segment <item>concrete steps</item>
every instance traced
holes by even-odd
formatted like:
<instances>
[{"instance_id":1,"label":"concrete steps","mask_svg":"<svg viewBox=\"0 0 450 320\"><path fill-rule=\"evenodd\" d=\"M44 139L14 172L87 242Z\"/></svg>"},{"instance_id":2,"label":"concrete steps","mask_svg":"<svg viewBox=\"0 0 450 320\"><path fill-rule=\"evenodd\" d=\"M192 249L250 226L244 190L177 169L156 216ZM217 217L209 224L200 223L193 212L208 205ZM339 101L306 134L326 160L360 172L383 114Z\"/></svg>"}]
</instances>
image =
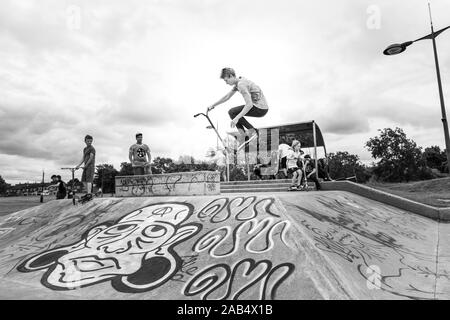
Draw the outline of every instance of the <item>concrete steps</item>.
<instances>
[{"instance_id":1,"label":"concrete steps","mask_svg":"<svg viewBox=\"0 0 450 320\"><path fill-rule=\"evenodd\" d=\"M291 184L291 180L287 179L281 180L261 180L247 181L225 182L221 182L221 193L247 193L270 192L287 192Z\"/></svg>"}]
</instances>

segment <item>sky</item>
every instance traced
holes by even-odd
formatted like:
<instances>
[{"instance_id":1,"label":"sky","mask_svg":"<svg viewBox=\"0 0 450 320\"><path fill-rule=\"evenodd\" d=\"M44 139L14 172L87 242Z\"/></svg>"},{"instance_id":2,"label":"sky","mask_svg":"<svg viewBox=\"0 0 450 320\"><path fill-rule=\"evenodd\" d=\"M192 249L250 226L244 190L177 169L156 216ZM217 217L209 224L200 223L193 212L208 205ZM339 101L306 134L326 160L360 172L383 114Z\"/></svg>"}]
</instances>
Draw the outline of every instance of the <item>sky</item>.
<instances>
[{"instance_id":1,"label":"sky","mask_svg":"<svg viewBox=\"0 0 450 320\"><path fill-rule=\"evenodd\" d=\"M416 39L430 33L427 0L320 0L314 1L288 0L0 0L0 175L9 183L41 181L43 169L48 181L51 174L61 174L66 181L70 179L69 173L59 168L77 165L81 160L85 134L93 135L97 164L108 163L119 169L122 162L128 161L128 147L135 142L135 133L142 132L153 157L170 157L176 160L184 154L201 159L217 142L212 130L206 130L206 119L193 118L231 90L219 77L222 67L233 67L238 75L252 80L262 88L270 109L264 118L248 119L257 127L315 120L322 131L328 152L346 151L359 156L364 163L372 162L370 153L364 146L366 141L379 134L378 129L400 127L420 146L445 146L431 40L416 42L404 54L386 57L381 53L388 45ZM450 31L441 34L437 40L445 99L450 104ZM222 134L231 130L228 109L243 104L243 96L236 95L210 114ZM446 0L431 0L435 30L450 25L450 2Z\"/></svg>"}]
</instances>

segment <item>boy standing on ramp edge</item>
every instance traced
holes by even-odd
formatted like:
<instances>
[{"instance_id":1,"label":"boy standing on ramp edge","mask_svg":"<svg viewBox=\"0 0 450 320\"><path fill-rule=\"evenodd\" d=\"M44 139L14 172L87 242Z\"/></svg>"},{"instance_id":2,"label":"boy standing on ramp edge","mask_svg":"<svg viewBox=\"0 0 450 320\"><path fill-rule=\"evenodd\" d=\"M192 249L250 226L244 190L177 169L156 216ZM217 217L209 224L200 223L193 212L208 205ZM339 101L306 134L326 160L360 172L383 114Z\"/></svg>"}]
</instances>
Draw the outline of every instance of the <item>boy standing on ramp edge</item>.
<instances>
[{"instance_id":1,"label":"boy standing on ramp edge","mask_svg":"<svg viewBox=\"0 0 450 320\"><path fill-rule=\"evenodd\" d=\"M151 174L151 170L149 170L149 166L151 161L151 156L149 147L145 144L142 143L143 137L143 133L136 133L136 143L129 147L129 159L132 166L134 175L138 175Z\"/></svg>"},{"instance_id":2,"label":"boy standing on ramp edge","mask_svg":"<svg viewBox=\"0 0 450 320\"><path fill-rule=\"evenodd\" d=\"M96 152L94 147L92 145L93 137L89 135L86 135L85 140L86 146L83 151L83 157L80 163L76 168L78 170L84 162L82 177L81 181L82 181L88 195L92 195L92 186L94 178L95 168L95 156Z\"/></svg>"},{"instance_id":3,"label":"boy standing on ramp edge","mask_svg":"<svg viewBox=\"0 0 450 320\"><path fill-rule=\"evenodd\" d=\"M247 79L242 77L237 78L235 72L231 67L222 69L220 78L224 80L226 84L233 86L231 91L217 102L208 107L208 111L212 110L217 106L227 101L238 91L244 97L245 105L235 107L229 110L229 115L232 120L231 125L232 128L236 127L242 137L248 136L248 140L244 142L244 144L249 142L258 136L258 132L243 116L262 117L266 115L268 111L268 105L263 93L259 86Z\"/></svg>"}]
</instances>

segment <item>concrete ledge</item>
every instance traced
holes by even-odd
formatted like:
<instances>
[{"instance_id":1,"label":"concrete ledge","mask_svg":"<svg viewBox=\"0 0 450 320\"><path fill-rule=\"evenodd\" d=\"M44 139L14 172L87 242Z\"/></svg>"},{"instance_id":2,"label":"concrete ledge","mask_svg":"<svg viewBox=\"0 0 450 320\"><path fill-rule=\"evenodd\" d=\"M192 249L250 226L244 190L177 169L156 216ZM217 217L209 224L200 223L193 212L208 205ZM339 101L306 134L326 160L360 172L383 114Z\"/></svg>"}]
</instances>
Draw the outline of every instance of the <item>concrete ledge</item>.
<instances>
[{"instance_id":1,"label":"concrete ledge","mask_svg":"<svg viewBox=\"0 0 450 320\"><path fill-rule=\"evenodd\" d=\"M119 176L115 178L115 189L117 197L137 197L160 196L175 196L198 195L220 195L220 173L211 171L202 171L200 172L193 172L175 173L152 175L130 176Z\"/></svg>"},{"instance_id":2,"label":"concrete ledge","mask_svg":"<svg viewBox=\"0 0 450 320\"><path fill-rule=\"evenodd\" d=\"M334 190L351 192L365 197L374 200L417 214L436 220L445 221L450 221L450 208L440 208L427 205L420 203L395 195L379 190L373 188L348 181L335 181L331 182L322 182L323 190Z\"/></svg>"}]
</instances>

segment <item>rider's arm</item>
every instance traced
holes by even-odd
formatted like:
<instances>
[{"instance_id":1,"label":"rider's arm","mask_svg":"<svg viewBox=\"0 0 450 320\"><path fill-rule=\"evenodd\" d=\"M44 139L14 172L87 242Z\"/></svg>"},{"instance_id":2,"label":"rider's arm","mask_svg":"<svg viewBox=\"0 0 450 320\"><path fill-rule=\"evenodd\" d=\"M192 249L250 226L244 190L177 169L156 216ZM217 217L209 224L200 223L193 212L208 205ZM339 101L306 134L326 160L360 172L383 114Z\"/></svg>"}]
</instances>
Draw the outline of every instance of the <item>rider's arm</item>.
<instances>
[{"instance_id":1,"label":"rider's arm","mask_svg":"<svg viewBox=\"0 0 450 320\"><path fill-rule=\"evenodd\" d=\"M210 106L210 108L213 108L229 100L229 99L237 92L233 89L218 101Z\"/></svg>"},{"instance_id":2,"label":"rider's arm","mask_svg":"<svg viewBox=\"0 0 450 320\"><path fill-rule=\"evenodd\" d=\"M252 101L251 96L247 88L243 88L243 89L239 91L242 95L245 101L245 106L243 109L233 120L238 120L246 115L250 110L253 106L253 102Z\"/></svg>"},{"instance_id":3,"label":"rider's arm","mask_svg":"<svg viewBox=\"0 0 450 320\"><path fill-rule=\"evenodd\" d=\"M152 163L151 162L151 155L149 147L148 149L147 147L146 152L148 159L148 164Z\"/></svg>"},{"instance_id":4,"label":"rider's arm","mask_svg":"<svg viewBox=\"0 0 450 320\"><path fill-rule=\"evenodd\" d=\"M84 156L83 155L81 162L76 166L77 170L80 166L81 168L82 163L83 165L84 160Z\"/></svg>"},{"instance_id":5,"label":"rider's arm","mask_svg":"<svg viewBox=\"0 0 450 320\"><path fill-rule=\"evenodd\" d=\"M131 147L129 150L129 157L130 163L133 163L133 152Z\"/></svg>"}]
</instances>

